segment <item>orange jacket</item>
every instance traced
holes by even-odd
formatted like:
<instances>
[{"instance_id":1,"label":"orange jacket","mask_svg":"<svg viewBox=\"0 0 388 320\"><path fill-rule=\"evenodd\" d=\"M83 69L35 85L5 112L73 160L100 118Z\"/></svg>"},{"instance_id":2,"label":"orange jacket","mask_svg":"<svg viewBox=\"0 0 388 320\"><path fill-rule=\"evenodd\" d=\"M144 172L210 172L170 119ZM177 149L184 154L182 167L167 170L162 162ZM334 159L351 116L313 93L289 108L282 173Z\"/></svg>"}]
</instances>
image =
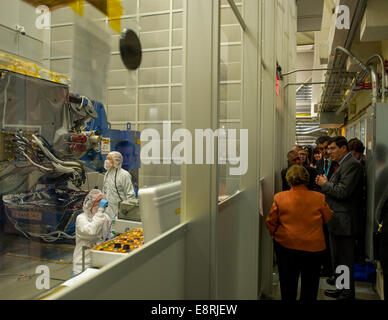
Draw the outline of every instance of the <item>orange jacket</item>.
<instances>
[{"instance_id":1,"label":"orange jacket","mask_svg":"<svg viewBox=\"0 0 388 320\"><path fill-rule=\"evenodd\" d=\"M291 249L312 252L318 252L326 249L323 229L323 224L328 222L332 218L333 212L329 207L325 200L325 196L318 192L308 190L304 184L299 186L293 186L291 190L278 193L274 196L274 202L266 220L266 224L272 237L282 246Z\"/></svg>"}]
</instances>

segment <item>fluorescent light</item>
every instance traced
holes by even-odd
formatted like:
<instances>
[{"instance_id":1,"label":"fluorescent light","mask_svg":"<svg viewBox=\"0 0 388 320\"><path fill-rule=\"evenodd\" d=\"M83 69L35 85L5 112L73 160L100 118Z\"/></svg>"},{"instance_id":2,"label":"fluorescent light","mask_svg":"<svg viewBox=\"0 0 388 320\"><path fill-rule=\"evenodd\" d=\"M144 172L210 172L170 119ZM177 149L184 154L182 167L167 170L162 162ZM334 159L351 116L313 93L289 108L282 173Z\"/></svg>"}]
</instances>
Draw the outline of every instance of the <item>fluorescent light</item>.
<instances>
[{"instance_id":1,"label":"fluorescent light","mask_svg":"<svg viewBox=\"0 0 388 320\"><path fill-rule=\"evenodd\" d=\"M297 47L297 52L309 51L313 51L314 49L314 45L300 45L298 46Z\"/></svg>"}]
</instances>

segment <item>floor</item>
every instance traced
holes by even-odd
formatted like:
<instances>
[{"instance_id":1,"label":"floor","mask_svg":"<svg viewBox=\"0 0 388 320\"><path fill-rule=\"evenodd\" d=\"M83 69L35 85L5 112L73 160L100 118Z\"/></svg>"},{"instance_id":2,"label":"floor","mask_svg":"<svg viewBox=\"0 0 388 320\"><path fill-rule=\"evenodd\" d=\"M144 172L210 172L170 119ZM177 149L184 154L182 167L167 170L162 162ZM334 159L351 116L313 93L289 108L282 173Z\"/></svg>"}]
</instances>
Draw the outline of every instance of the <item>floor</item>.
<instances>
[{"instance_id":1,"label":"floor","mask_svg":"<svg viewBox=\"0 0 388 320\"><path fill-rule=\"evenodd\" d=\"M356 289L356 300L380 300L380 298L376 291L376 287L375 283L365 282L356 281L355 285ZM274 266L273 281L273 289L272 296L269 297L270 300L281 300L280 286L278 278L277 268ZM320 285L318 295L318 300L337 300L324 295L324 291L327 289L335 289L335 287L331 286L326 283L326 277L322 277L320 280ZM300 285L299 283L298 292L298 299L300 292Z\"/></svg>"},{"instance_id":2,"label":"floor","mask_svg":"<svg viewBox=\"0 0 388 320\"><path fill-rule=\"evenodd\" d=\"M44 289L38 289L36 283L41 273L36 273L37 266L44 265L48 267L50 273L49 277L50 281L49 285L51 289L67 280L71 277L72 267L72 257L74 249L74 245L67 243L45 243L38 241L30 240L18 235L0 232L0 300L19 300L34 299L41 295L48 290Z\"/></svg>"}]
</instances>

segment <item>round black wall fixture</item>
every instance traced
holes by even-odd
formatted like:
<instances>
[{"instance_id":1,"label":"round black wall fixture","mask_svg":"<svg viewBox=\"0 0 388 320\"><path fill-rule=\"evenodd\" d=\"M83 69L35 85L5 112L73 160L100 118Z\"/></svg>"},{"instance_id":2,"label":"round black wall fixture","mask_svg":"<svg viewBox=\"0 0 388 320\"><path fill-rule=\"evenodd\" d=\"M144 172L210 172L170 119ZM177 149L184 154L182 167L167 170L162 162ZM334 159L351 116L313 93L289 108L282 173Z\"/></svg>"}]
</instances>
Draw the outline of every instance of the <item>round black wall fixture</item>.
<instances>
[{"instance_id":1,"label":"round black wall fixture","mask_svg":"<svg viewBox=\"0 0 388 320\"><path fill-rule=\"evenodd\" d=\"M136 70L140 66L142 57L142 53L141 44L139 39L136 33L132 30L128 29L124 29L120 37L120 42L119 44L121 57L124 64L129 70Z\"/></svg>"}]
</instances>

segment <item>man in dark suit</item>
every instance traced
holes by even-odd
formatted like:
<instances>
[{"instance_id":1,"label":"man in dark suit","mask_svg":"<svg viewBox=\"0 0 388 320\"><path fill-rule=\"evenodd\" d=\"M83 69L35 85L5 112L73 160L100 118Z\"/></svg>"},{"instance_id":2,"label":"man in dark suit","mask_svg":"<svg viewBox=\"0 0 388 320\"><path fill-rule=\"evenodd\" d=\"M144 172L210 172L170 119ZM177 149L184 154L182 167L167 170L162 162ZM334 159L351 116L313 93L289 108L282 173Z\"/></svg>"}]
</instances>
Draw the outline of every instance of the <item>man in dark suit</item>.
<instances>
[{"instance_id":1,"label":"man in dark suit","mask_svg":"<svg viewBox=\"0 0 388 320\"><path fill-rule=\"evenodd\" d=\"M287 153L288 159L288 167L284 169L281 171L282 181L282 191L285 191L290 190L290 186L288 184L286 179L286 175L288 168L295 164L300 165L301 161L297 151L293 150L292 150ZM319 191L319 186L315 183L315 179L317 175L316 171L314 168L310 167L307 165L303 166L306 168L309 174L310 178L310 182L307 186L308 189L314 191Z\"/></svg>"},{"instance_id":2,"label":"man in dark suit","mask_svg":"<svg viewBox=\"0 0 388 320\"><path fill-rule=\"evenodd\" d=\"M337 136L329 140L328 145L328 151L332 160L336 161L335 171L328 181L324 174L317 177L317 183L321 188L322 192L326 195L326 200L330 207L334 212L333 218L328 224L329 235L331 248L331 257L333 262L334 270L339 266L347 266L349 271L349 288L332 290L326 290L325 295L339 299L355 299L354 269L355 257L355 238L358 228L357 224L360 213L363 188L363 169L359 162L354 159L350 152L346 138L341 136Z\"/></svg>"},{"instance_id":3,"label":"man in dark suit","mask_svg":"<svg viewBox=\"0 0 388 320\"><path fill-rule=\"evenodd\" d=\"M331 138L328 136L320 136L316 141L317 146L322 156L321 160L317 161L316 168L318 175L325 174L328 179L329 180L331 179L330 178L334 172L335 163L333 161L330 157L330 155L328 151L328 143Z\"/></svg>"},{"instance_id":4,"label":"man in dark suit","mask_svg":"<svg viewBox=\"0 0 388 320\"><path fill-rule=\"evenodd\" d=\"M320 136L316 141L317 147L323 157L316 163L316 167L317 175L321 175L324 174L329 181L334 172L335 163L330 157L328 150L328 143L331 138L328 136ZM327 282L328 284L333 285L335 284L335 279L330 250L330 246L329 235L327 224L323 225L324 236L325 234L326 249L323 255L321 276L328 277ZM321 190L318 191L322 192Z\"/></svg>"}]
</instances>

